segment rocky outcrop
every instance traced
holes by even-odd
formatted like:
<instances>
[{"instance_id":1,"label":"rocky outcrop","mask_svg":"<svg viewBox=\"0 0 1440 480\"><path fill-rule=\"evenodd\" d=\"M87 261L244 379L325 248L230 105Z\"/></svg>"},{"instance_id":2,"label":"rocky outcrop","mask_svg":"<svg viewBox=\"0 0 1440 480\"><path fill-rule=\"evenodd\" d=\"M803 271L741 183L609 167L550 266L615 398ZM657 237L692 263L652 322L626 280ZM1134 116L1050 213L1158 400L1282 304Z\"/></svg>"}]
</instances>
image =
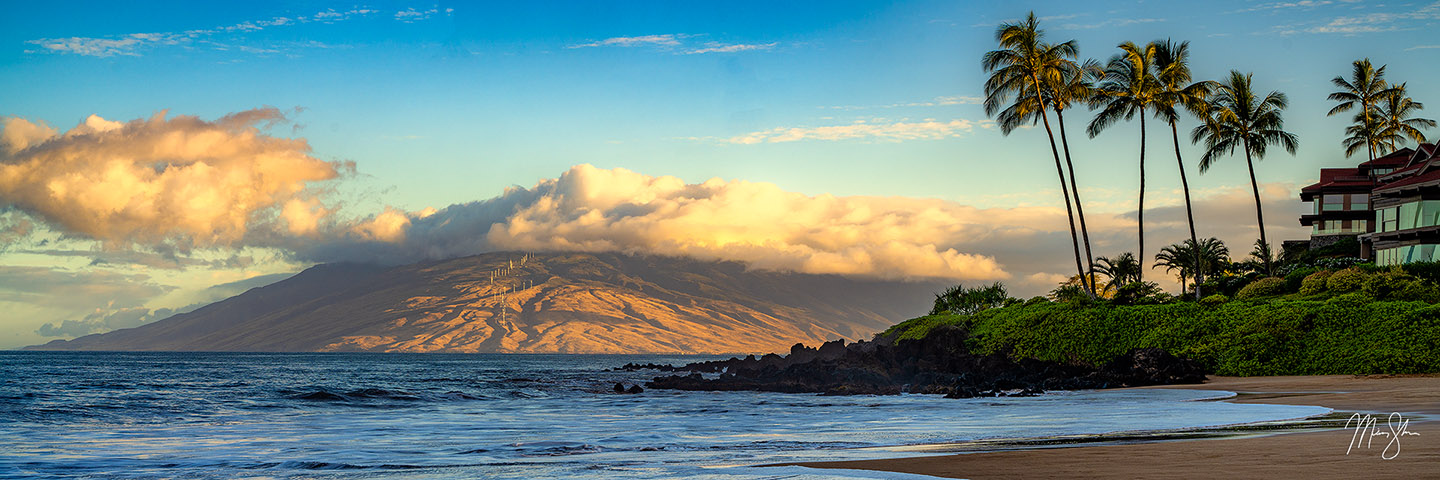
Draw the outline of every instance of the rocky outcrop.
<instances>
[{"instance_id":1,"label":"rocky outcrop","mask_svg":"<svg viewBox=\"0 0 1440 480\"><path fill-rule=\"evenodd\" d=\"M965 344L969 333L961 327L948 326L935 329L925 339L896 341L884 338L845 345L843 341L828 342L815 349L796 344L787 357L773 354L689 364L672 370L688 374L661 376L647 383L646 387L664 389L727 391L741 390L840 395L918 393L939 394L954 398L1031 395L1048 390L1066 390L1126 387L1161 384L1198 383L1206 379L1202 368L1192 361L1178 358L1158 349L1137 349L1100 366L1017 359L1001 354L980 355L969 352ZM720 373L706 377L702 373Z\"/></svg>"}]
</instances>

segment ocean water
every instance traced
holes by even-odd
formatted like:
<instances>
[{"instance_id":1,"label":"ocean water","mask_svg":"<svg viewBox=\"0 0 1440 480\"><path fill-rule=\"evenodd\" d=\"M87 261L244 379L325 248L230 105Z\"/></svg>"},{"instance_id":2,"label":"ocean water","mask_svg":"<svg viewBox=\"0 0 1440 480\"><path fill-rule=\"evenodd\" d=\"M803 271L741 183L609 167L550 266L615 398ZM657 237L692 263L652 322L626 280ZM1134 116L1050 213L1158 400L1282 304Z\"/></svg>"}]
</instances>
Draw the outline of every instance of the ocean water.
<instances>
[{"instance_id":1,"label":"ocean water","mask_svg":"<svg viewBox=\"0 0 1440 480\"><path fill-rule=\"evenodd\" d=\"M0 352L0 477L79 478L553 478L608 479L704 478L708 479L911 478L871 472L751 467L776 462L878 458L917 454L903 447L984 439L1049 437L1137 430L1179 429L1307 417L1329 412L1323 408L1202 401L1225 393L1177 390L1063 392L1027 398L949 399L922 395L837 397L751 392L684 392L649 390L635 396L611 393L614 383L642 383L655 373L606 371L629 362L684 363L717 357L561 355L114 353Z\"/></svg>"}]
</instances>

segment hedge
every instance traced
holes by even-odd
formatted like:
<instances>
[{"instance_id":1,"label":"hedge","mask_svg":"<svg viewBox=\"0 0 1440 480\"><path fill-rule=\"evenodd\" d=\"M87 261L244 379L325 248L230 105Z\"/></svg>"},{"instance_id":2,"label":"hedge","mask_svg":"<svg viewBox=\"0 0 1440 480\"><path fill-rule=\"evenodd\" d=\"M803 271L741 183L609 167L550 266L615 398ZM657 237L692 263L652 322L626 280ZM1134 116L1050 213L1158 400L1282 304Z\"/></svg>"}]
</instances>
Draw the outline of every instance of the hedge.
<instances>
[{"instance_id":1,"label":"hedge","mask_svg":"<svg viewBox=\"0 0 1440 480\"><path fill-rule=\"evenodd\" d=\"M1350 293L1322 301L1285 299L1249 301L1241 300L1205 305L1190 302L1155 305L1116 306L1103 303L1083 304L1036 302L985 311L972 316L939 315L916 318L897 325L881 335L903 339L922 337L938 325L959 324L970 328L970 350L980 353L1004 353L1021 358L1101 364L1134 348L1155 347L1199 361L1215 374L1232 376L1409 373L1440 373L1440 306L1418 301L1377 301L1362 293Z\"/></svg>"}]
</instances>

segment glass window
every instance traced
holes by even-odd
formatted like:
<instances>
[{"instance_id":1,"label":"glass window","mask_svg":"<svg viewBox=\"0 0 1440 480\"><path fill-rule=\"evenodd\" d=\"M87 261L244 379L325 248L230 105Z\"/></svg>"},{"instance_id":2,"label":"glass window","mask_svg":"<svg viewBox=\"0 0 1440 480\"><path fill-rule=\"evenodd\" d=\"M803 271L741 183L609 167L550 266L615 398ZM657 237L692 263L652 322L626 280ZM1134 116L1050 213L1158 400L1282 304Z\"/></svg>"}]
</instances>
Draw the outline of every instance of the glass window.
<instances>
[{"instance_id":1,"label":"glass window","mask_svg":"<svg viewBox=\"0 0 1440 480\"><path fill-rule=\"evenodd\" d=\"M1342 194L1327 194L1323 196L1323 211L1340 211L1344 210L1344 203L1346 199L1346 195Z\"/></svg>"},{"instance_id":2,"label":"glass window","mask_svg":"<svg viewBox=\"0 0 1440 480\"><path fill-rule=\"evenodd\" d=\"M1398 207L1398 216L1399 216L1397 229L1403 230L1416 228L1416 224L1421 211L1419 202L1412 202L1403 204Z\"/></svg>"},{"instance_id":3,"label":"glass window","mask_svg":"<svg viewBox=\"0 0 1440 480\"><path fill-rule=\"evenodd\" d=\"M1350 202L1348 210L1363 210L1368 209L1368 204L1369 194L1351 194L1349 197Z\"/></svg>"},{"instance_id":4,"label":"glass window","mask_svg":"<svg viewBox=\"0 0 1440 480\"><path fill-rule=\"evenodd\" d=\"M1369 232L1369 221L1365 220L1354 220L1353 223L1353 231L1360 233L1364 233Z\"/></svg>"},{"instance_id":5,"label":"glass window","mask_svg":"<svg viewBox=\"0 0 1440 480\"><path fill-rule=\"evenodd\" d=\"M1378 215L1380 218L1380 232L1388 232L1398 230L1398 212L1396 207L1392 207L1379 210Z\"/></svg>"}]
</instances>

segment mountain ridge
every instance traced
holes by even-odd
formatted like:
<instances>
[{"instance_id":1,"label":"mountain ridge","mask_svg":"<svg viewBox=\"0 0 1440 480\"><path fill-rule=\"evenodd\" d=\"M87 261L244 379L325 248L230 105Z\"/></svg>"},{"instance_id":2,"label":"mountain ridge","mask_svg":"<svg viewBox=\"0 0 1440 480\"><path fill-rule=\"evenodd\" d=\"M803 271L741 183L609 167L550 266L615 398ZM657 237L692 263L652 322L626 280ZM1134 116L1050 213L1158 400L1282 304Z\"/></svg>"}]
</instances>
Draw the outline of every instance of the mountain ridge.
<instances>
[{"instance_id":1,"label":"mountain ridge","mask_svg":"<svg viewBox=\"0 0 1440 480\"><path fill-rule=\"evenodd\" d=\"M359 264L320 264L289 278L197 309L143 326L28 347L33 350L263 351L274 352L327 351L526 353L759 353L787 350L792 344L864 339L904 319L923 314L940 282L900 282L748 269L739 262L710 262L678 257L608 253L495 253L391 267Z\"/></svg>"}]
</instances>

